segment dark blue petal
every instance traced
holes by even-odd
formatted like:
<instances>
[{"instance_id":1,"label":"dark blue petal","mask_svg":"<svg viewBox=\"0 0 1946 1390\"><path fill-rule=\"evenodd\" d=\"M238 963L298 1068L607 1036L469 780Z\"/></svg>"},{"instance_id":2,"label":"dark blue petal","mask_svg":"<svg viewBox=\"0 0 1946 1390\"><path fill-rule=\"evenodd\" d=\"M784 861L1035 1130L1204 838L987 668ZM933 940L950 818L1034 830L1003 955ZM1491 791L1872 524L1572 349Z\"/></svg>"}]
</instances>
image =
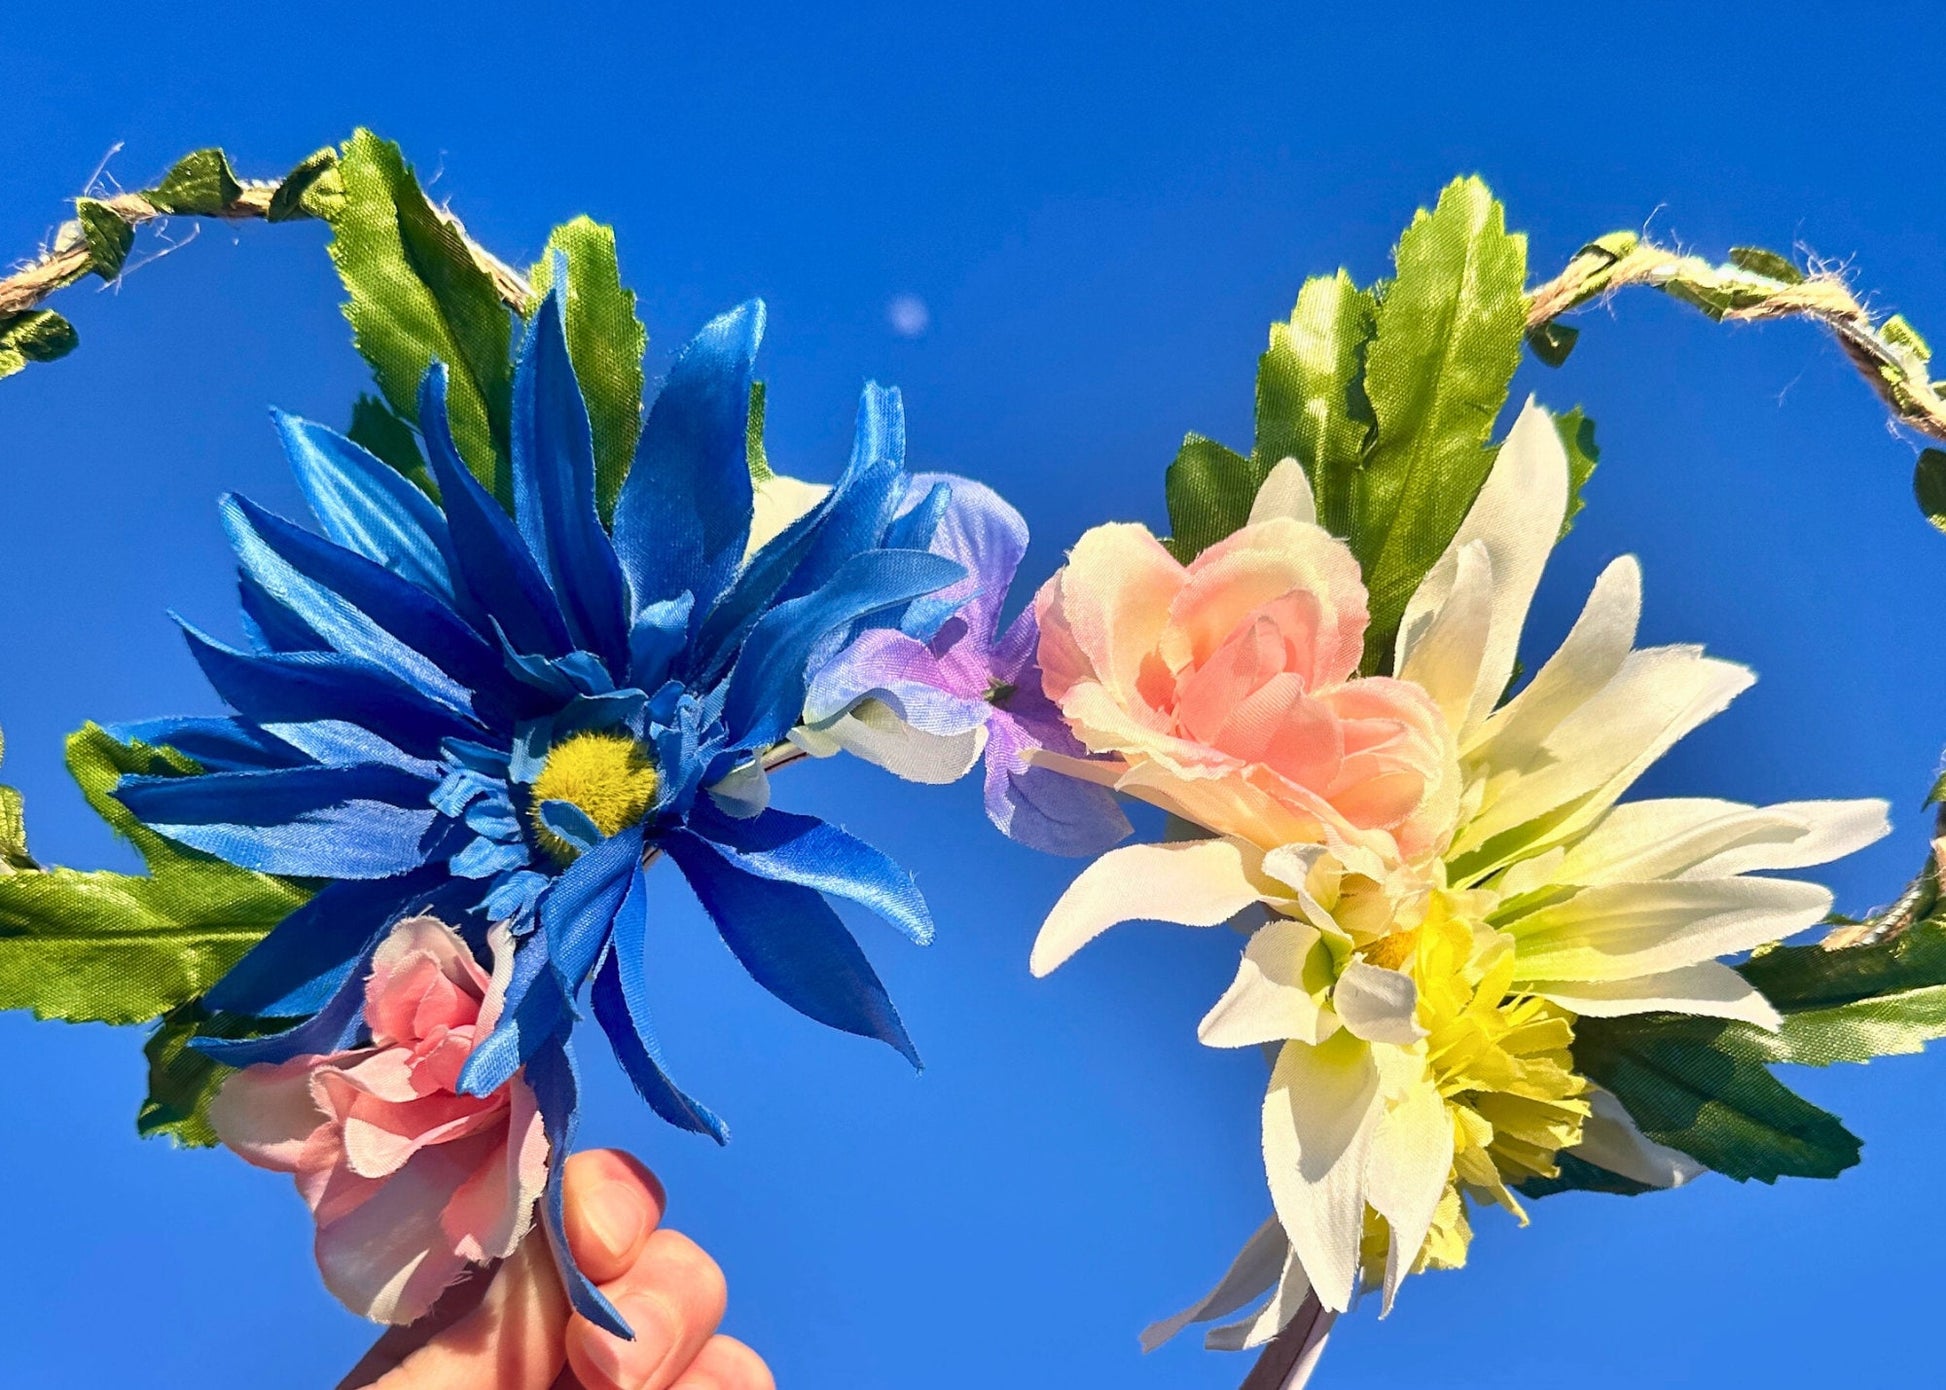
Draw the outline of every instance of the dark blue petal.
<instances>
[{"instance_id":1,"label":"dark blue petal","mask_svg":"<svg viewBox=\"0 0 1946 1390\"><path fill-rule=\"evenodd\" d=\"M273 418L303 494L327 536L340 545L434 593L451 598L452 588L445 522L437 507L413 484L364 449L323 426L273 410Z\"/></svg>"},{"instance_id":2,"label":"dark blue petal","mask_svg":"<svg viewBox=\"0 0 1946 1390\"><path fill-rule=\"evenodd\" d=\"M599 844L603 837L599 828L588 815L572 802L557 800L548 800L540 803L536 813L542 825L554 835L581 851L589 850Z\"/></svg>"},{"instance_id":3,"label":"dark blue petal","mask_svg":"<svg viewBox=\"0 0 1946 1390\"><path fill-rule=\"evenodd\" d=\"M501 1012L490 1034L474 1046L457 1080L456 1090L463 1095L486 1096L497 1090L551 1040L566 1038L573 1022L572 1003L562 995L555 972L550 967L544 933L535 932L519 940Z\"/></svg>"},{"instance_id":4,"label":"dark blue petal","mask_svg":"<svg viewBox=\"0 0 1946 1390\"><path fill-rule=\"evenodd\" d=\"M477 708L475 692L502 692L508 683L498 652L444 601L355 553L317 537L243 499L227 496L221 505L223 520L246 576L259 582L266 595L327 645L345 654L366 656L455 708Z\"/></svg>"},{"instance_id":5,"label":"dark blue petal","mask_svg":"<svg viewBox=\"0 0 1946 1390\"><path fill-rule=\"evenodd\" d=\"M689 591L705 606L723 592L742 561L751 525L753 494L746 451L749 399L754 355L762 333L764 316L762 302L752 301L712 321L678 354L665 385L648 413L633 463L622 489L615 514L615 548L628 582L634 612Z\"/></svg>"},{"instance_id":6,"label":"dark blue petal","mask_svg":"<svg viewBox=\"0 0 1946 1390\"><path fill-rule=\"evenodd\" d=\"M884 988L852 937L822 896L806 887L756 877L737 868L722 850L698 836L679 830L660 842L682 870L728 946L755 980L782 1001L810 1018L837 1029L887 1042L918 1067L918 1056Z\"/></svg>"},{"instance_id":7,"label":"dark blue petal","mask_svg":"<svg viewBox=\"0 0 1946 1390\"><path fill-rule=\"evenodd\" d=\"M390 926L409 903L435 885L437 874L422 871L405 877L372 881L334 881L274 926L201 1000L208 1008L257 1017L278 1018L311 1015L328 1004L374 938Z\"/></svg>"},{"instance_id":8,"label":"dark blue petal","mask_svg":"<svg viewBox=\"0 0 1946 1390\"><path fill-rule=\"evenodd\" d=\"M247 641L256 651L271 652L328 649L328 644L299 617L281 604L245 571L238 575L241 619Z\"/></svg>"},{"instance_id":9,"label":"dark blue petal","mask_svg":"<svg viewBox=\"0 0 1946 1390\"><path fill-rule=\"evenodd\" d=\"M326 652L244 654L217 643L182 623L191 652L218 695L240 714L258 724L294 724L320 720L342 720L368 728L414 756L435 757L443 739L477 735L480 729L471 719L424 695L369 661Z\"/></svg>"},{"instance_id":10,"label":"dark blue petal","mask_svg":"<svg viewBox=\"0 0 1946 1390\"><path fill-rule=\"evenodd\" d=\"M635 616L629 636L629 680L643 689L656 689L663 683L677 658L687 645L694 602L694 595L686 592L677 598L647 604Z\"/></svg>"},{"instance_id":11,"label":"dark blue petal","mask_svg":"<svg viewBox=\"0 0 1946 1390\"><path fill-rule=\"evenodd\" d=\"M964 575L963 567L942 557L919 551L872 551L851 557L817 592L784 603L764 614L741 649L729 679L725 718L734 746L754 748L776 743L801 718L809 668L816 647L831 634L843 635L854 622L873 613L903 604L953 583Z\"/></svg>"},{"instance_id":12,"label":"dark blue petal","mask_svg":"<svg viewBox=\"0 0 1946 1390\"><path fill-rule=\"evenodd\" d=\"M952 489L948 483L938 482L931 485L914 505L896 517L886 530L884 548L928 549L952 500Z\"/></svg>"},{"instance_id":13,"label":"dark blue petal","mask_svg":"<svg viewBox=\"0 0 1946 1390\"><path fill-rule=\"evenodd\" d=\"M542 573L511 518L470 472L452 439L447 419L447 373L443 364L435 363L428 371L420 389L419 414L431 468L439 486L456 559L455 586L471 595L483 614L497 621L519 650L552 656L564 654L572 645L561 610ZM467 615L483 628L476 614Z\"/></svg>"},{"instance_id":14,"label":"dark blue petal","mask_svg":"<svg viewBox=\"0 0 1946 1390\"><path fill-rule=\"evenodd\" d=\"M867 385L861 401L853 453L843 476L820 503L751 557L730 590L708 614L699 630L693 674L700 683L720 675L753 625L768 607L809 593L826 583L850 557L883 546L881 541L902 487L903 423L898 393Z\"/></svg>"},{"instance_id":15,"label":"dark blue petal","mask_svg":"<svg viewBox=\"0 0 1946 1390\"><path fill-rule=\"evenodd\" d=\"M247 721L224 717L175 717L106 726L109 736L120 742L139 742L154 747L168 747L196 761L205 771L236 771L301 766L310 760L283 741Z\"/></svg>"},{"instance_id":16,"label":"dark blue petal","mask_svg":"<svg viewBox=\"0 0 1946 1390\"><path fill-rule=\"evenodd\" d=\"M589 415L569 358L564 322L565 261L558 257L557 273L547 297L534 315L515 370L511 443L516 520L527 547L543 564L577 646L600 655L617 673L625 668L628 620L624 582L609 536L599 520L595 495L595 463Z\"/></svg>"},{"instance_id":17,"label":"dark blue petal","mask_svg":"<svg viewBox=\"0 0 1946 1390\"><path fill-rule=\"evenodd\" d=\"M548 1178L541 1204L544 1227L572 1307L588 1321L618 1337L633 1341L633 1333L611 1303L575 1264L565 1229L563 1189L563 1173L578 1123L578 1079L571 1054L564 1039L535 1055L526 1078L536 1097L549 1147Z\"/></svg>"},{"instance_id":18,"label":"dark blue petal","mask_svg":"<svg viewBox=\"0 0 1946 1390\"><path fill-rule=\"evenodd\" d=\"M641 1096L666 1121L687 1131L709 1134L720 1144L728 1141L728 1129L719 1117L684 1093L668 1078L648 1007L646 980L646 873L639 865L622 906L615 919L610 948L597 972L592 994L594 1011L619 1060Z\"/></svg>"},{"instance_id":19,"label":"dark blue petal","mask_svg":"<svg viewBox=\"0 0 1946 1390\"><path fill-rule=\"evenodd\" d=\"M124 777L113 794L136 818L161 835L245 868L290 877L377 879L404 873L426 861L423 844L438 815L424 800L433 787L425 781L388 766L346 768L307 767L259 772L220 772L191 777Z\"/></svg>"},{"instance_id":20,"label":"dark blue petal","mask_svg":"<svg viewBox=\"0 0 1946 1390\"><path fill-rule=\"evenodd\" d=\"M922 895L911 875L883 853L841 829L816 818L769 808L750 818L733 817L704 802L692 812L689 827L707 838L738 868L761 877L797 885L860 903L898 928L919 945L930 944L935 929Z\"/></svg>"},{"instance_id":21,"label":"dark blue petal","mask_svg":"<svg viewBox=\"0 0 1946 1390\"><path fill-rule=\"evenodd\" d=\"M298 1056L333 1053L351 1046L363 1029L364 984L373 954L385 934L382 926L366 941L349 970L345 971L331 996L313 1016L283 1032L257 1038L231 1040L200 1036L191 1039L191 1048L223 1064L234 1067L282 1063Z\"/></svg>"}]
</instances>

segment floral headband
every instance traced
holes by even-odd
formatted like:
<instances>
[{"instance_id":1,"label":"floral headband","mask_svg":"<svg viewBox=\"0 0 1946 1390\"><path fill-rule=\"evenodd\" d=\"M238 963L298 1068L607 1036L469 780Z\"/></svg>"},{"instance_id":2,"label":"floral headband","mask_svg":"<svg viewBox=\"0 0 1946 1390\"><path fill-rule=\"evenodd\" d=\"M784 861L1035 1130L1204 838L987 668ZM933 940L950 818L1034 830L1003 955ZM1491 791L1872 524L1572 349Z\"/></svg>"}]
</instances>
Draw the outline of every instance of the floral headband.
<instances>
[{"instance_id":1,"label":"floral headband","mask_svg":"<svg viewBox=\"0 0 1946 1390\"><path fill-rule=\"evenodd\" d=\"M1029 965L1045 975L1114 923L1150 919L1239 932L1238 973L1197 1029L1208 1047L1263 1049L1270 1068L1261 1126L1271 1214L1209 1294L1142 1335L1151 1347L1200 1322L1213 1349L1263 1348L1251 1386L1302 1386L1338 1317L1369 1293L1387 1315L1407 1275L1464 1265L1476 1216L1575 1188L1636 1195L1714 1171L1738 1180L1833 1176L1859 1161L1859 1141L1768 1069L1912 1052L1946 1031L1946 951L1931 860L1888 911L1807 945L1780 944L1833 918L1830 892L1797 876L1884 835L1885 803L1631 798L1643 771L1751 683L1747 669L1691 646L1637 647L1642 575L1633 556L1609 564L1560 648L1529 673L1516 658L1530 602L1597 461L1591 421L1528 402L1494 441L1522 344L1557 365L1575 343L1563 313L1626 285L1649 284L1721 318L1809 317L1829 329L1904 425L1946 439L1923 340L1899 318L1877 322L1838 280L1748 248L1720 267L1619 234L1589 245L1556 280L1528 291L1525 243L1478 180L1456 181L1401 237L1392 279L1361 289L1344 272L1308 281L1261 359L1249 453L1191 434L1165 477L1171 536L1125 522L1096 525L1017 613L1008 604L1028 538L1019 513L977 481L909 470L899 393L867 385L850 458L829 486L774 473L764 452L763 305L745 304L703 326L644 405L643 331L607 228L568 222L525 276L492 257L426 197L396 148L363 131L273 184L243 184L217 150L193 154L148 192L84 199L50 251L0 284L0 376L73 349L74 331L41 301L87 275L121 275L139 225L164 217L322 218L378 395L360 398L346 433L280 413L275 426L312 517L302 525L234 495L218 504L237 562L244 645L183 630L227 714L82 729L68 761L91 805L144 856L143 876L43 867L28 852L18 795L0 788L0 1005L58 1019L157 1024L140 1127L290 1174L315 1215L324 1281L346 1305L381 1322L411 1323L471 1267L508 1256L539 1219L578 1311L621 1336L628 1325L575 1265L564 1234L560 1174L580 1116L574 1047L605 1044L656 1115L724 1143L728 1126L667 1072L650 1009L647 914L679 875L755 982L810 1019L918 1055L885 988L831 903L860 903L921 945L934 925L912 876L837 825L773 805L773 776L800 759L852 754L916 782L950 783L980 767L992 824L1029 847L1088 860L1040 927ZM1922 508L1946 519L1946 454L1926 450L1916 476ZM1125 801L1164 812L1165 837L1131 844Z\"/></svg>"}]
</instances>

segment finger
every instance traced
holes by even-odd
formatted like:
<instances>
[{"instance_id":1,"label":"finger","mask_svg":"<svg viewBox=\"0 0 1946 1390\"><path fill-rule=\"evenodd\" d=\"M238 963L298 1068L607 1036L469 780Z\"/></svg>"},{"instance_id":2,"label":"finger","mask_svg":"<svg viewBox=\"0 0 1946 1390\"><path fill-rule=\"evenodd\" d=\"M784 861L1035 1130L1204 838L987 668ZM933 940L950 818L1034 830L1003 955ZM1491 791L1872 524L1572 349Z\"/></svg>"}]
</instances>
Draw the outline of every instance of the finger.
<instances>
[{"instance_id":1,"label":"finger","mask_svg":"<svg viewBox=\"0 0 1946 1390\"><path fill-rule=\"evenodd\" d=\"M697 1357L720 1323L728 1297L722 1271L697 1244L676 1232L661 1228L649 1237L633 1266L620 1278L602 1287L635 1335L632 1341L617 1338L577 1316L570 1320L567 1333L567 1360L588 1390L668 1390Z\"/></svg>"},{"instance_id":2,"label":"finger","mask_svg":"<svg viewBox=\"0 0 1946 1390\"><path fill-rule=\"evenodd\" d=\"M464 1279L445 1292L426 1316L408 1325L390 1327L378 1338L352 1370L339 1382L338 1390L357 1390L371 1385L387 1372L397 1367L410 1355L477 1307L489 1289L503 1263L496 1260L491 1266L475 1266Z\"/></svg>"},{"instance_id":3,"label":"finger","mask_svg":"<svg viewBox=\"0 0 1946 1390\"><path fill-rule=\"evenodd\" d=\"M672 1385L671 1390L775 1390L775 1381L765 1362L749 1347L733 1338L719 1334L708 1341L688 1370Z\"/></svg>"},{"instance_id":4,"label":"finger","mask_svg":"<svg viewBox=\"0 0 1946 1390\"><path fill-rule=\"evenodd\" d=\"M475 1307L416 1348L375 1381L346 1384L368 1384L376 1390L549 1390L563 1366L562 1340L568 1316L567 1301L543 1236L537 1230L503 1263Z\"/></svg>"},{"instance_id":5,"label":"finger","mask_svg":"<svg viewBox=\"0 0 1946 1390\"><path fill-rule=\"evenodd\" d=\"M635 1264L662 1217L666 1202L664 1191L654 1174L632 1157L615 1150L590 1150L570 1156L563 1172L566 1229L571 1251L584 1274L598 1286L620 1278Z\"/></svg>"}]
</instances>

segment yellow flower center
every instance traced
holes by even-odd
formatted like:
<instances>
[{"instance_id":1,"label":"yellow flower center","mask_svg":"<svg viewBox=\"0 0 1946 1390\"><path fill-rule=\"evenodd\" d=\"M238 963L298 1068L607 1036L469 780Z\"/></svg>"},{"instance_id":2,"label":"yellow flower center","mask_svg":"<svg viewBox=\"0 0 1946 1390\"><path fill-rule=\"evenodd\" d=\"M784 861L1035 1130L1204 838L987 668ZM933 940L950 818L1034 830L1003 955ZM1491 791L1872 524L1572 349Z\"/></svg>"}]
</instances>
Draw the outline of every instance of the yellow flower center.
<instances>
[{"instance_id":1,"label":"yellow flower center","mask_svg":"<svg viewBox=\"0 0 1946 1390\"><path fill-rule=\"evenodd\" d=\"M639 823L655 803L660 778L650 752L625 732L593 731L576 734L552 747L532 785L532 824L538 843L563 864L575 859L581 849L548 829L539 816L540 806L547 801L567 802L582 811L605 837Z\"/></svg>"}]
</instances>

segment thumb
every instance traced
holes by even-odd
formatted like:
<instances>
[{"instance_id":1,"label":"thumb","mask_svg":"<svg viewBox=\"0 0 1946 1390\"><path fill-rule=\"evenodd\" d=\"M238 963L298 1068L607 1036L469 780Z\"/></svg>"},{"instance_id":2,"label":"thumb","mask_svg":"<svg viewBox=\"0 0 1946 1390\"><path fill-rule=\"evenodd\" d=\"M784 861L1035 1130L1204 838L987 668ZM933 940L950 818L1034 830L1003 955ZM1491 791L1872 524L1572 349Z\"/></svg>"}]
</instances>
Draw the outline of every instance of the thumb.
<instances>
[{"instance_id":1,"label":"thumb","mask_svg":"<svg viewBox=\"0 0 1946 1390\"><path fill-rule=\"evenodd\" d=\"M388 1331L338 1386L343 1390L550 1390L565 1364L564 1337L569 1308L543 1232L537 1227L516 1251L496 1268L452 1289L421 1322Z\"/></svg>"}]
</instances>

